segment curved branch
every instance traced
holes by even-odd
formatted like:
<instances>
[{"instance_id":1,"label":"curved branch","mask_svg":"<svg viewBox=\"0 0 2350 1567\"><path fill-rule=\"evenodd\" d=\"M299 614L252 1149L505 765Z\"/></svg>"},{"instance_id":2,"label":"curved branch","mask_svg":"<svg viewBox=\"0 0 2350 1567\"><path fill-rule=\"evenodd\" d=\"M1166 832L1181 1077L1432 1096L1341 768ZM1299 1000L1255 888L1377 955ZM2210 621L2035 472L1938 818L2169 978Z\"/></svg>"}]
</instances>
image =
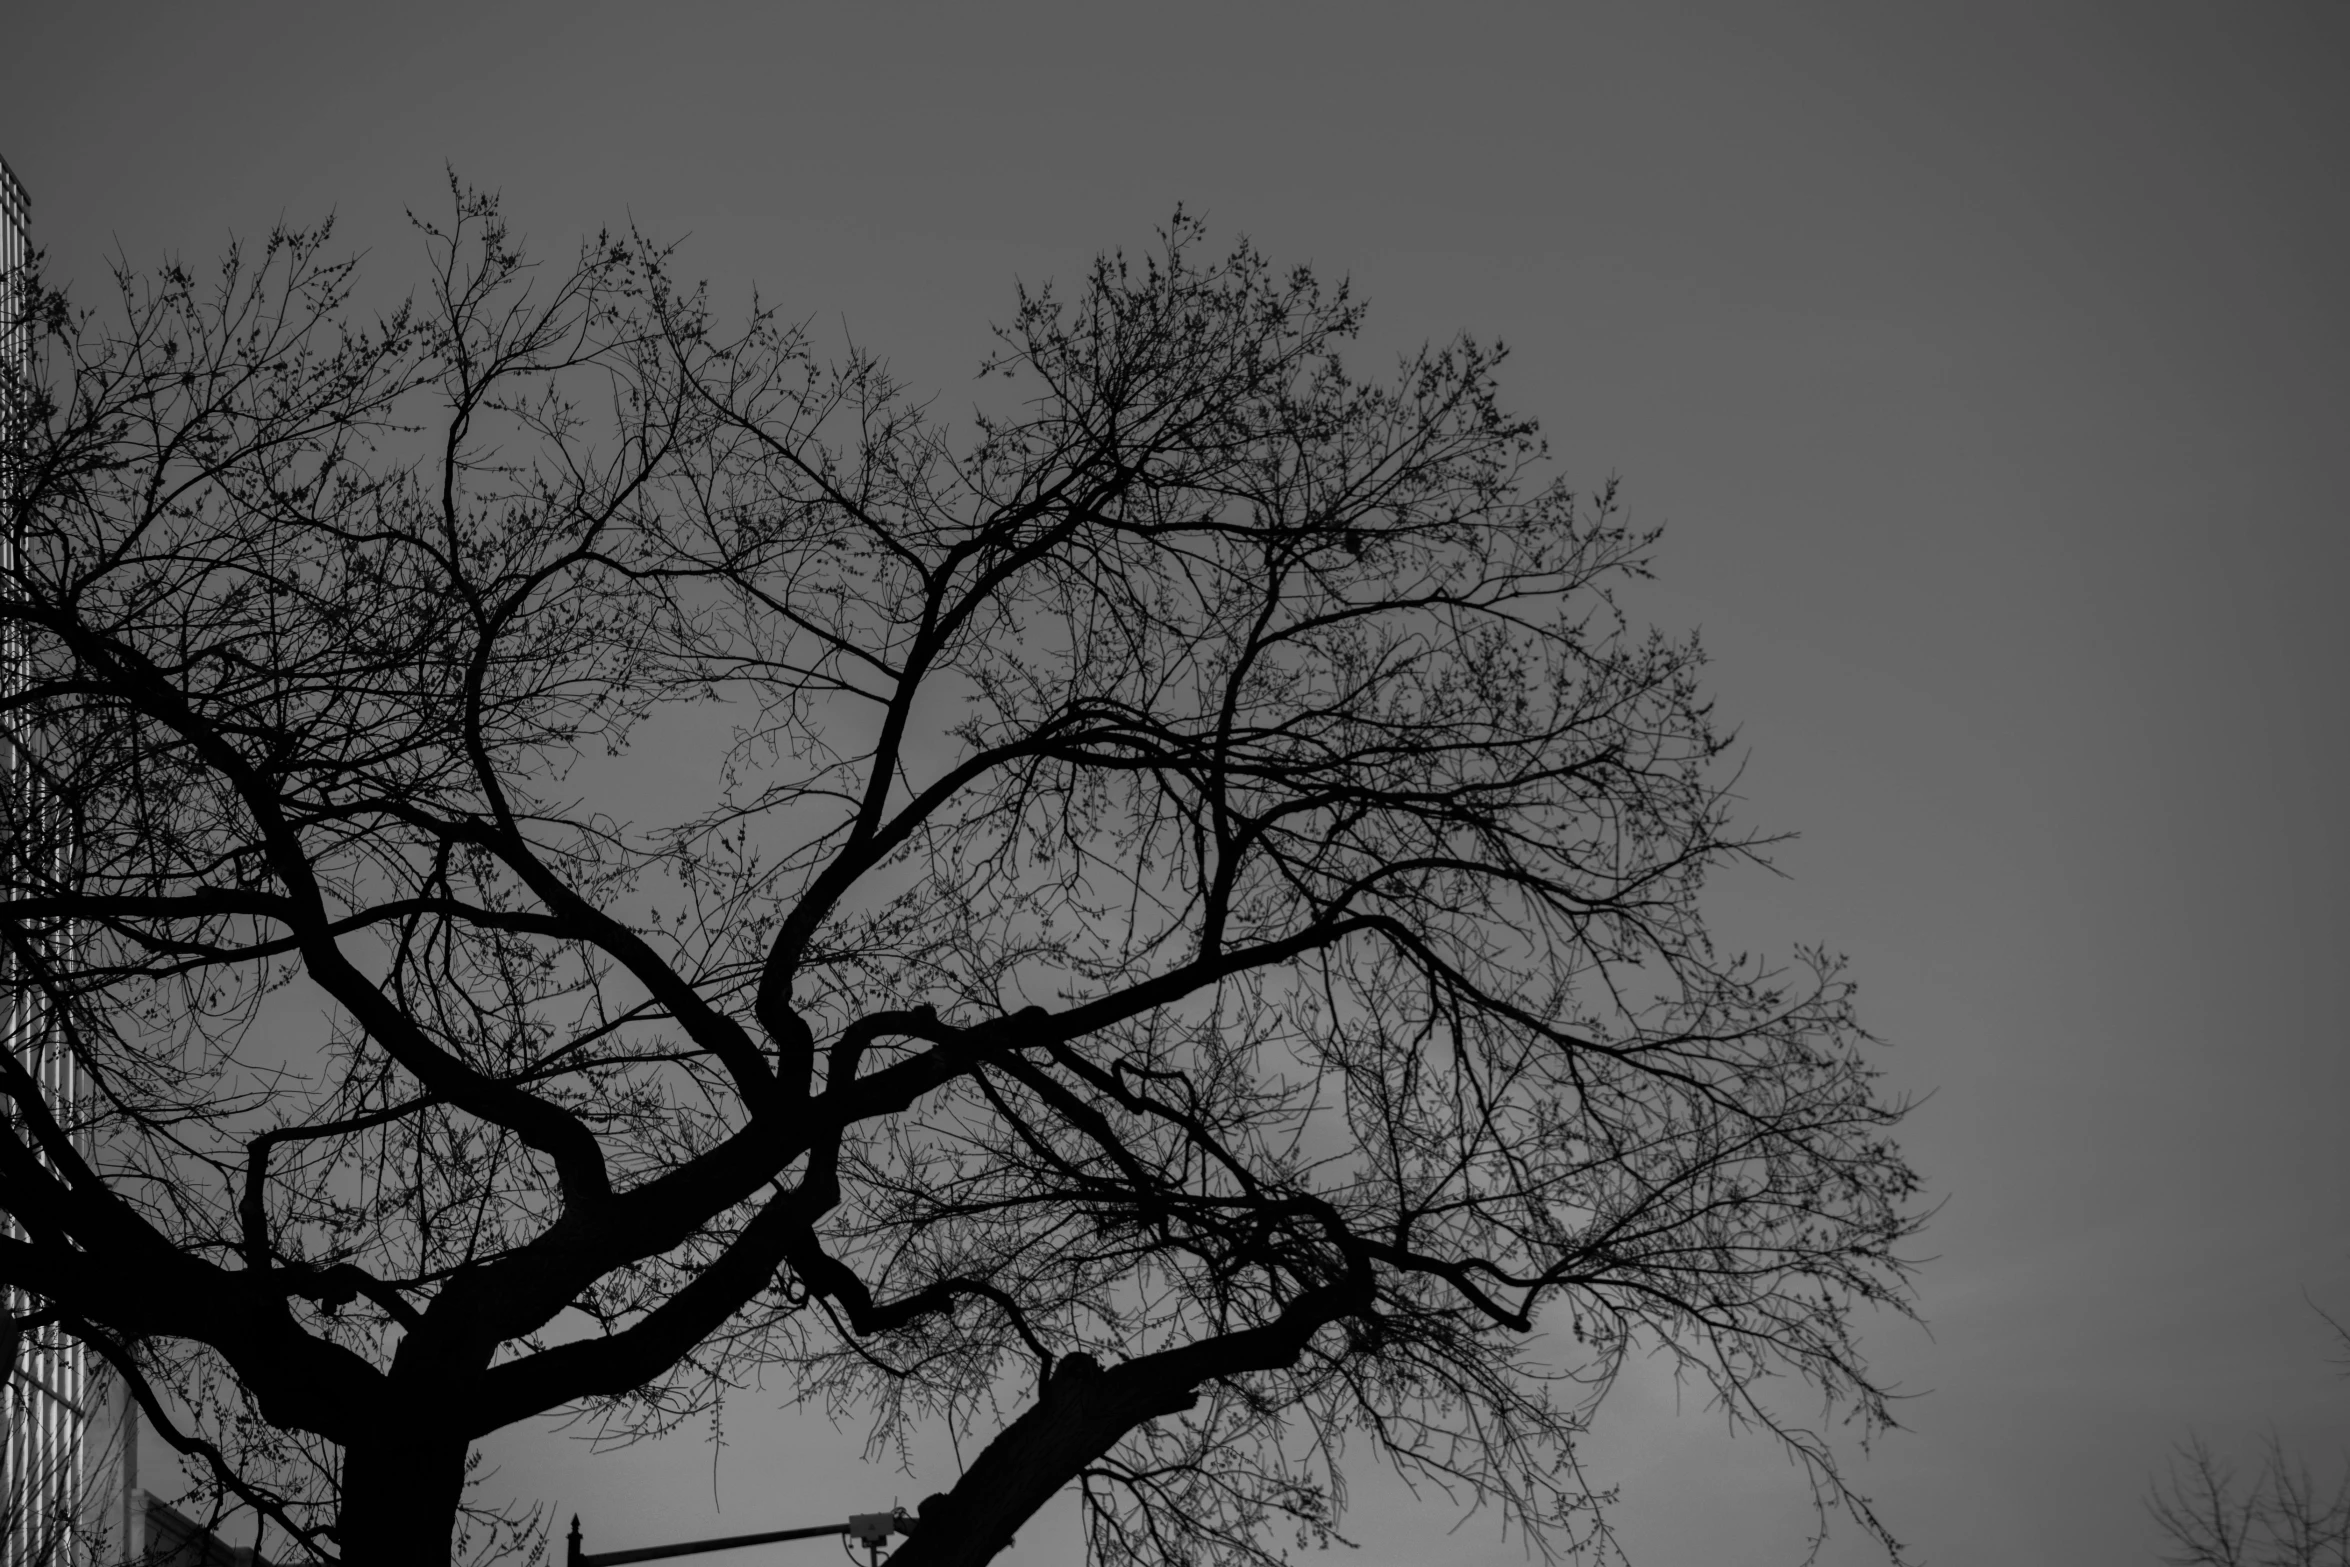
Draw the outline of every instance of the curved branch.
<instances>
[{"instance_id":1,"label":"curved branch","mask_svg":"<svg viewBox=\"0 0 2350 1567\"><path fill-rule=\"evenodd\" d=\"M86 1320L68 1317L61 1319L69 1331L96 1350L113 1367L154 1428L175 1450L202 1459L217 1485L242 1499L258 1513L274 1522L316 1559L330 1564L339 1560L321 1544L333 1536L330 1529L304 1527L288 1513L285 1501L254 1486L231 1464L214 1443L181 1430L146 1380L127 1348Z\"/></svg>"}]
</instances>

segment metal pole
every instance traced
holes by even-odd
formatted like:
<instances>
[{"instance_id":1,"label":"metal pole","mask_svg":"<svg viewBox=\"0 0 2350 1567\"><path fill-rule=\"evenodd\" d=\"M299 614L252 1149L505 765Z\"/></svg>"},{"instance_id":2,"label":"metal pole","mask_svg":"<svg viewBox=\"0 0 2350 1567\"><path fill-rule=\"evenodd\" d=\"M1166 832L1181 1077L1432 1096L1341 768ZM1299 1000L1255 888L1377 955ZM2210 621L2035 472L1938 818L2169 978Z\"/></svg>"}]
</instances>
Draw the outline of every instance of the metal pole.
<instances>
[{"instance_id":1,"label":"metal pole","mask_svg":"<svg viewBox=\"0 0 2350 1567\"><path fill-rule=\"evenodd\" d=\"M589 1554L583 1550L581 1522L575 1513L569 1532L566 1567L621 1567L626 1564L770 1543L851 1534L876 1551L890 1533L909 1534L914 1520L901 1509L892 1513L859 1515L843 1523Z\"/></svg>"}]
</instances>

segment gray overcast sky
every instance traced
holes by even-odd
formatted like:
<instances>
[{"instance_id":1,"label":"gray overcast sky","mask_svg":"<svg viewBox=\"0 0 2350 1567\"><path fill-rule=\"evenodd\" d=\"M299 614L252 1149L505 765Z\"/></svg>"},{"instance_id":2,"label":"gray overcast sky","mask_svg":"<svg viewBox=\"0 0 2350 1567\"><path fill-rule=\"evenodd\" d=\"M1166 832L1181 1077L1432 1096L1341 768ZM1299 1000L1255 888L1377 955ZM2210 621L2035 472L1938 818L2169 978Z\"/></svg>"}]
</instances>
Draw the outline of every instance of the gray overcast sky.
<instances>
[{"instance_id":1,"label":"gray overcast sky","mask_svg":"<svg viewBox=\"0 0 2350 1567\"><path fill-rule=\"evenodd\" d=\"M2350 1066L2339 1000L2345 937L2343 510L2350 482L2345 151L2350 149L2350 9L2338 4L1255 6L512 6L15 6L0 59L0 151L24 179L55 274L97 285L105 256L210 258L228 235L336 209L380 281L406 286L416 255L398 215L437 201L443 160L497 188L543 252L609 221L687 237L686 269L846 325L952 403L1019 277L1073 276L1096 248L1142 247L1178 200L1285 259L1353 275L1386 345L1469 328L1514 346L1506 384L1579 479L1622 474L1635 518L1669 523L1662 580L1635 607L1666 625L1704 627L1723 711L1744 729L1748 820L1804 833L1780 858L1791 879L1726 881L1718 913L1735 946L1821 939L1850 951L1893 1084L1929 1098L1905 1140L1941 1200L1918 1283L1930 1332L1887 1320L1867 1340L1876 1363L1922 1397L1855 1475L1928 1563L2148 1563L2144 1484L2190 1427L2242 1448L2269 1425L2330 1468L2350 1449L2350 1396L2309 1299L2350 1311ZM534 1430L499 1440L500 1484L588 1515L591 1548L795 1523L922 1496L939 1481L860 1467L852 1439L741 1400L725 1433L604 1458ZM1808 1522L1800 1479L1773 1450L1637 1374L1602 1418L1589 1453L1642 1563L1796 1561ZM1519 1562L1519 1544L1360 1472L1353 1525L1361 1565ZM1023 1532L1012 1561L1073 1561L1072 1531L1048 1518ZM1845 1529L1824 1559L1871 1560Z\"/></svg>"}]
</instances>

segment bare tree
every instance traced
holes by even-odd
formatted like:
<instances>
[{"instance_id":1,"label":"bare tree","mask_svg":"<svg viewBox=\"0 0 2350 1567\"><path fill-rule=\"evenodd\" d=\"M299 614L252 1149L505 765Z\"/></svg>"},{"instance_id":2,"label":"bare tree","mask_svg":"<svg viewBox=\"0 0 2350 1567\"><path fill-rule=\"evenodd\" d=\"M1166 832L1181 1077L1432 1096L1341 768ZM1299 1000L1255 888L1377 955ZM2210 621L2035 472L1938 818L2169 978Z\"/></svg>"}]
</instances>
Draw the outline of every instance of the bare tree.
<instances>
[{"instance_id":1,"label":"bare tree","mask_svg":"<svg viewBox=\"0 0 2350 1567\"><path fill-rule=\"evenodd\" d=\"M964 425L944 424L860 351L829 361L770 310L725 333L657 246L605 236L560 277L524 263L491 201L461 190L410 307L360 321L319 234L282 233L209 275L123 276L119 310L84 316L32 294L49 369L30 386L3 614L25 670L4 705L68 817L10 802L19 853L0 910L13 981L53 1005L94 1090L64 1106L4 1061L0 1276L32 1292L138 1388L150 1417L288 1541L353 1564L447 1560L476 1438L562 1408L624 1435L665 1429L757 1371L895 1433L945 1421L981 1444L899 1553L905 1566L986 1561L1056 1491L1081 1486L1098 1557L1241 1563L1333 1526L1345 1442L1563 1549L1607 1542L1573 1445L1627 1353L1660 1352L1799 1459L1819 1504L1881 1529L1821 1436L1763 1395L1783 1375L1874 1430L1889 1419L1852 1334L1862 1305L1901 1309L1913 1190L1836 958L1805 950L1781 968L1715 952L1699 909L1704 874L1761 847L1735 827L1695 642L1630 630L1610 587L1645 572L1652 535L1534 475L1536 430L1497 403L1494 351L1462 339L1367 380L1341 362L1359 306L1243 245L1218 258L1180 214L1147 261L1104 257L1072 295L1023 291ZM683 749L715 780L697 800L658 764Z\"/></svg>"},{"instance_id":2,"label":"bare tree","mask_svg":"<svg viewBox=\"0 0 2350 1567\"><path fill-rule=\"evenodd\" d=\"M2350 1469L2329 1493L2316 1482L2307 1464L2288 1457L2281 1439L2272 1433L2263 1446L2261 1465L2251 1483L2239 1492L2235 1469L2217 1457L2200 1437L2190 1437L2171 1465L2166 1487L2157 1487L2148 1499L2149 1510L2174 1553L2163 1559L2182 1567L2350 1567ZM2320 1313L2345 1348L2341 1364L2350 1369L2350 1328L2321 1309Z\"/></svg>"},{"instance_id":3,"label":"bare tree","mask_svg":"<svg viewBox=\"0 0 2350 1567\"><path fill-rule=\"evenodd\" d=\"M2197 1438L2182 1446L2169 1474L2167 1488L2152 1495L2149 1507L2173 1551L2163 1559L2183 1567L2350 1567L2350 1475L2327 1493L2314 1479L2306 1464L2295 1464L2273 1434L2264 1446L2260 1470L2249 1485L2239 1491L2236 1473Z\"/></svg>"}]
</instances>

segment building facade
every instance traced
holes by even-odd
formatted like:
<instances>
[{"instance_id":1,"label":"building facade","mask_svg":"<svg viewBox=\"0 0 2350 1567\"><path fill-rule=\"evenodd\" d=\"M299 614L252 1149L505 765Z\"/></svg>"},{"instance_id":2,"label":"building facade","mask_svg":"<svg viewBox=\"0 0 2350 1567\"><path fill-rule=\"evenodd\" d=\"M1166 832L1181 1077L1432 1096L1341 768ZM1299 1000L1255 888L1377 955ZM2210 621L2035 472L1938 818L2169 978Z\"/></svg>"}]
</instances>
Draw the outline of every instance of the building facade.
<instances>
[{"instance_id":1,"label":"building facade","mask_svg":"<svg viewBox=\"0 0 2350 1567\"><path fill-rule=\"evenodd\" d=\"M0 1397L0 1567L46 1567L85 1560L93 1543L86 1538L87 1455L85 1438L94 1391L81 1343L39 1319L39 1303L12 1285L0 1286L0 1347L10 1351ZM0 495L8 520L0 535L0 584L14 576L24 541L17 506L16 440L26 415L21 394L31 379L33 345L24 318L24 280L30 257L29 198L13 170L0 160L0 353L7 370L0 375ZM79 1070L40 995L26 983L14 943L0 955L0 1042L36 1080L47 1103L70 1121L83 1098ZM5 791L6 879L13 884L63 868L38 862L66 852L36 743L0 724L0 789ZM0 689L14 690L26 677L25 644L13 626L0 630ZM34 942L58 940L61 932L31 933Z\"/></svg>"}]
</instances>

